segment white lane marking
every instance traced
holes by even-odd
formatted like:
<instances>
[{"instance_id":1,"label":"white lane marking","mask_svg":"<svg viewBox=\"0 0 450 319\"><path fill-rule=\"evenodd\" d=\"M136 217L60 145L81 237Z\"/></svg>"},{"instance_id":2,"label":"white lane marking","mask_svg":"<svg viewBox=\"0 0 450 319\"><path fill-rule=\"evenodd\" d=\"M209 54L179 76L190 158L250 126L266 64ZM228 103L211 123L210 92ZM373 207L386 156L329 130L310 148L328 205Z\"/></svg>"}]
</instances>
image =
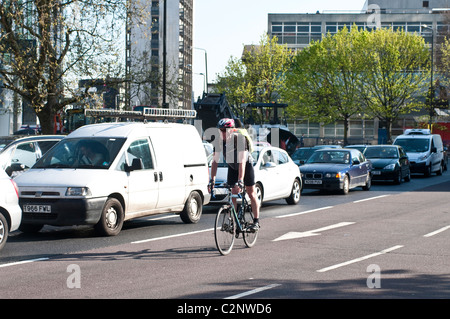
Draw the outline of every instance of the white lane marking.
<instances>
[{"instance_id":1,"label":"white lane marking","mask_svg":"<svg viewBox=\"0 0 450 319\"><path fill-rule=\"evenodd\" d=\"M353 201L353 203L357 203L371 200L382 198L390 196L391 195L386 194L388 195L382 195L368 198L355 201Z\"/></svg>"},{"instance_id":2,"label":"white lane marking","mask_svg":"<svg viewBox=\"0 0 450 319\"><path fill-rule=\"evenodd\" d=\"M320 232L332 229L350 225L355 224L355 222L342 222L340 223L324 227L317 229L304 232L290 232L275 239L272 241L277 241L284 240L300 238L313 236L320 235L319 231Z\"/></svg>"},{"instance_id":3,"label":"white lane marking","mask_svg":"<svg viewBox=\"0 0 450 319\"><path fill-rule=\"evenodd\" d=\"M430 237L435 235L448 229L450 229L450 225L448 226L446 226L439 229L433 232L427 234L422 237Z\"/></svg>"},{"instance_id":4,"label":"white lane marking","mask_svg":"<svg viewBox=\"0 0 450 319\"><path fill-rule=\"evenodd\" d=\"M245 292L239 294L224 298L225 299L236 299L254 294L270 289L280 286L280 284L272 284L270 285L258 288Z\"/></svg>"},{"instance_id":5,"label":"white lane marking","mask_svg":"<svg viewBox=\"0 0 450 319\"><path fill-rule=\"evenodd\" d=\"M183 233L171 235L160 237L142 240L131 242L131 244L136 244L154 241L172 238L190 235L214 230L214 228L211 228L207 229L196 231L185 233Z\"/></svg>"},{"instance_id":6,"label":"white lane marking","mask_svg":"<svg viewBox=\"0 0 450 319\"><path fill-rule=\"evenodd\" d=\"M393 251L400 248L405 247L402 245L398 245L392 247L373 254L368 255L358 258L345 262L328 267L317 270L317 272L324 272L342 267L350 264L355 263L374 257Z\"/></svg>"},{"instance_id":7,"label":"white lane marking","mask_svg":"<svg viewBox=\"0 0 450 319\"><path fill-rule=\"evenodd\" d=\"M302 212L300 212L289 214L277 216L274 218L282 218L295 216L300 215L311 213L319 211L329 209L334 207L332 206L325 206L327 207L323 207L306 211Z\"/></svg>"},{"instance_id":8,"label":"white lane marking","mask_svg":"<svg viewBox=\"0 0 450 319\"><path fill-rule=\"evenodd\" d=\"M39 258L35 259L27 260L22 261L9 263L0 265L0 268L2 268L6 267L19 265L28 263L32 263L32 262L48 260L50 258Z\"/></svg>"}]
</instances>

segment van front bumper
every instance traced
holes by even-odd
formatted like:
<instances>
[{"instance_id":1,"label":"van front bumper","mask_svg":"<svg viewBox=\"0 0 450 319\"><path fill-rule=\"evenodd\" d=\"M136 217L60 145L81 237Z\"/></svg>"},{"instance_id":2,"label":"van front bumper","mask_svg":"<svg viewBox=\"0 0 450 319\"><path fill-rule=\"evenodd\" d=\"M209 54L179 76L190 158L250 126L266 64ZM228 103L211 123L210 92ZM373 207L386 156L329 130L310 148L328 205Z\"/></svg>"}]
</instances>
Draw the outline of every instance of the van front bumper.
<instances>
[{"instance_id":1,"label":"van front bumper","mask_svg":"<svg viewBox=\"0 0 450 319\"><path fill-rule=\"evenodd\" d=\"M425 173L427 170L426 162L416 162L410 161L410 169L411 173Z\"/></svg>"},{"instance_id":2,"label":"van front bumper","mask_svg":"<svg viewBox=\"0 0 450 319\"><path fill-rule=\"evenodd\" d=\"M99 221L102 211L102 210L107 198L75 199L61 199L29 198L19 198L19 204L23 211L22 220L22 224L43 224L55 226L89 225L94 225Z\"/></svg>"}]
</instances>

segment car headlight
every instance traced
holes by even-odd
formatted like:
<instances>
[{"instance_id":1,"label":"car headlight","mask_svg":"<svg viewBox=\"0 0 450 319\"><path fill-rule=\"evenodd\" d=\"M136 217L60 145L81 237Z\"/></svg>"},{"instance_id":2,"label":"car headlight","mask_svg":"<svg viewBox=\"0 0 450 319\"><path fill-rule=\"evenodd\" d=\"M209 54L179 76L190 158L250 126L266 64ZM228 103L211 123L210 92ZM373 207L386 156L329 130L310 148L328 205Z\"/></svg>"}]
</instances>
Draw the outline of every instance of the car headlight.
<instances>
[{"instance_id":1,"label":"car headlight","mask_svg":"<svg viewBox=\"0 0 450 319\"><path fill-rule=\"evenodd\" d=\"M337 172L339 173L326 173L325 176L327 178L339 178L341 177L341 173Z\"/></svg>"},{"instance_id":2,"label":"car headlight","mask_svg":"<svg viewBox=\"0 0 450 319\"><path fill-rule=\"evenodd\" d=\"M418 157L418 161L424 161L428 158L428 154L425 154L425 155Z\"/></svg>"},{"instance_id":3,"label":"car headlight","mask_svg":"<svg viewBox=\"0 0 450 319\"><path fill-rule=\"evenodd\" d=\"M66 191L66 196L90 196L91 194L91 193L88 187L68 187Z\"/></svg>"},{"instance_id":4,"label":"car headlight","mask_svg":"<svg viewBox=\"0 0 450 319\"><path fill-rule=\"evenodd\" d=\"M386 166L383 168L386 170L394 170L395 168L395 164L390 164Z\"/></svg>"}]
</instances>

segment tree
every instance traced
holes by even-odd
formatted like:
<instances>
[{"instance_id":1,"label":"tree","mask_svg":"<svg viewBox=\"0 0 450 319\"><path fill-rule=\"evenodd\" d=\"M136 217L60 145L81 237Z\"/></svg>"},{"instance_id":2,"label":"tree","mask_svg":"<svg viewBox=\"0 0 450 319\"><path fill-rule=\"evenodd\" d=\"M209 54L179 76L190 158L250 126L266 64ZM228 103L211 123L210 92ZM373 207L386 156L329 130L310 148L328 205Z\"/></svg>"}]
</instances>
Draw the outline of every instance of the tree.
<instances>
[{"instance_id":1,"label":"tree","mask_svg":"<svg viewBox=\"0 0 450 319\"><path fill-rule=\"evenodd\" d=\"M355 54L355 50L359 47L365 36L354 27L350 32L346 27L334 35L328 35L319 42L314 42L304 50L297 52L290 69L287 73L286 89L283 93L289 103L289 112L294 115L302 115L319 122L330 123L340 120L344 120L344 144L348 143L349 118L361 112L360 94L358 88L361 71L360 55Z\"/></svg>"},{"instance_id":2,"label":"tree","mask_svg":"<svg viewBox=\"0 0 450 319\"><path fill-rule=\"evenodd\" d=\"M277 43L277 37L271 38L266 34L261 37L260 44L257 46L253 45L244 47L244 52L241 60L231 57L223 74L217 76L217 92L224 92L233 104L238 107L238 113L242 114L243 110L239 108L242 103L249 103L256 102L267 103L276 102L280 100L279 92L284 88L285 80L285 71L290 62L291 54L287 47Z\"/></svg>"},{"instance_id":3,"label":"tree","mask_svg":"<svg viewBox=\"0 0 450 319\"><path fill-rule=\"evenodd\" d=\"M0 61L3 66L0 70L0 75L5 87L17 93L37 113L43 134L50 134L53 130L54 115L65 106L81 100L88 94L87 87L84 92L77 90L77 80L82 77L86 79L104 78L114 79L123 77L122 57L119 36L123 31L123 23L126 12L125 2L121 0L106 0L102 1L88 0L11 0L0 2Z\"/></svg>"},{"instance_id":4,"label":"tree","mask_svg":"<svg viewBox=\"0 0 450 319\"><path fill-rule=\"evenodd\" d=\"M376 117L385 122L387 130L387 140L391 139L392 124L400 115L409 113L423 106L419 99L428 93L426 89L429 78L430 62L430 54L422 36L401 31L394 31L390 29L382 29L372 32L365 31L365 40L357 53L363 57L364 72L361 81L360 92L366 113Z\"/></svg>"}]
</instances>

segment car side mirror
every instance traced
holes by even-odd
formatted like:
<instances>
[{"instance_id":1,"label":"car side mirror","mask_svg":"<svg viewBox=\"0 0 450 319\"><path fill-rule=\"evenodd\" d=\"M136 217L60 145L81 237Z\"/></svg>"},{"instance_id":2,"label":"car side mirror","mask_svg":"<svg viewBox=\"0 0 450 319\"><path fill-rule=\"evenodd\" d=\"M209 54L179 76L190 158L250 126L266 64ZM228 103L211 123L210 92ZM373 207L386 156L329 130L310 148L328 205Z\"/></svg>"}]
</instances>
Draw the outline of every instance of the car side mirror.
<instances>
[{"instance_id":1,"label":"car side mirror","mask_svg":"<svg viewBox=\"0 0 450 319\"><path fill-rule=\"evenodd\" d=\"M437 152L437 148L435 147L431 147L431 151L432 153L436 153Z\"/></svg>"},{"instance_id":2,"label":"car side mirror","mask_svg":"<svg viewBox=\"0 0 450 319\"><path fill-rule=\"evenodd\" d=\"M132 165L130 166L126 164L125 165L125 171L128 172L136 170L139 170L143 168L143 163L141 158L134 158L132 161Z\"/></svg>"},{"instance_id":3,"label":"car side mirror","mask_svg":"<svg viewBox=\"0 0 450 319\"><path fill-rule=\"evenodd\" d=\"M360 163L360 161L358 160L353 160L352 163L354 165L359 165Z\"/></svg>"}]
</instances>

